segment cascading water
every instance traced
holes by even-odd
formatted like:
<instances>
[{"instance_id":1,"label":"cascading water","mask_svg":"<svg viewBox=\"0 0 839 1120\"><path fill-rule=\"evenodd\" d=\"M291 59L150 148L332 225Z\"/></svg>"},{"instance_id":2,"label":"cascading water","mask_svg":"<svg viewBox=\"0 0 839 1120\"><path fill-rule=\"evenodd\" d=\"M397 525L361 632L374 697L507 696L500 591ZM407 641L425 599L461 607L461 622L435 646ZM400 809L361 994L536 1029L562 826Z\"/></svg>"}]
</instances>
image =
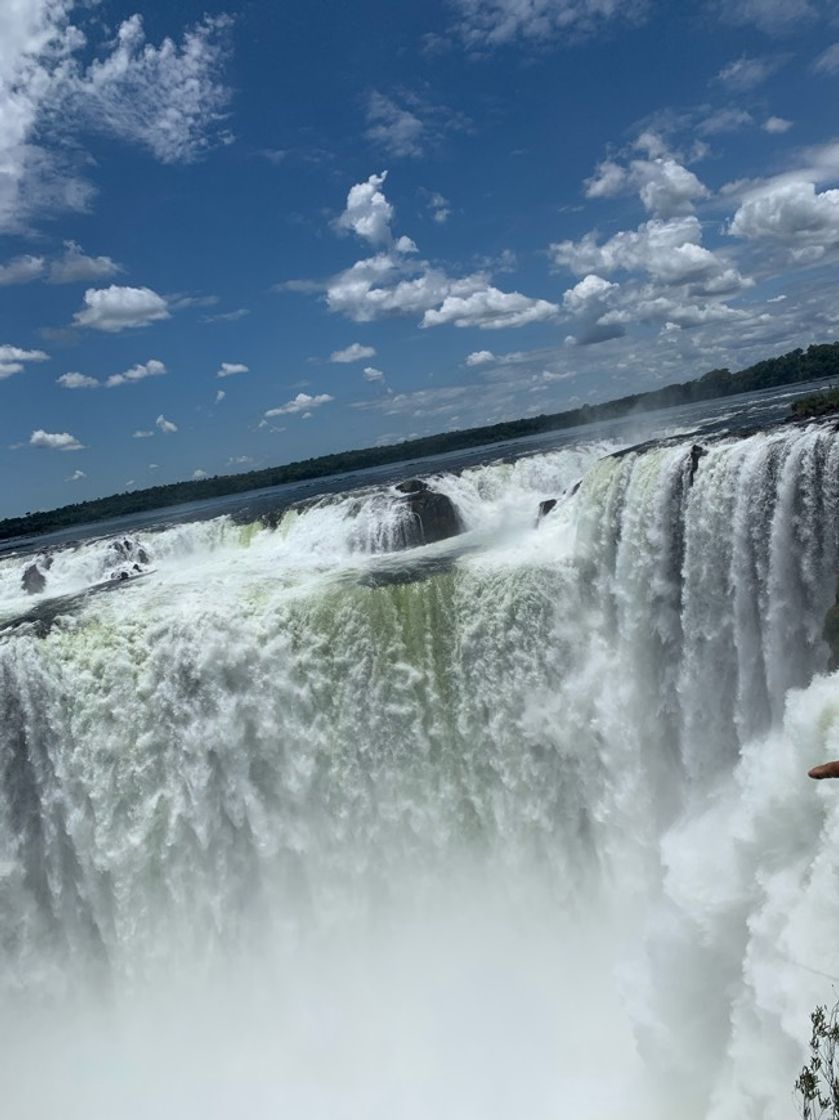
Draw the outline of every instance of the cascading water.
<instances>
[{"instance_id":1,"label":"cascading water","mask_svg":"<svg viewBox=\"0 0 839 1120\"><path fill-rule=\"evenodd\" d=\"M716 442L697 463L688 440L609 456L595 445L430 478L454 503L467 532L451 540L403 553L404 506L389 488L326 500L285 514L275 529L220 520L139 535L154 570L106 595L93 593L40 620L0 630L0 1075L10 1118L33 1117L365 1117L671 1117L752 1120L787 1117L812 1005L832 998L831 974L839 976L839 794L806 781L808 765L839 754L839 679L829 676L821 630L839 572L839 439L816 425ZM0 621L101 582L108 541L57 551L43 593L28 597L19 584L29 556L0 560ZM537 528L538 500L561 498Z\"/></svg>"}]
</instances>

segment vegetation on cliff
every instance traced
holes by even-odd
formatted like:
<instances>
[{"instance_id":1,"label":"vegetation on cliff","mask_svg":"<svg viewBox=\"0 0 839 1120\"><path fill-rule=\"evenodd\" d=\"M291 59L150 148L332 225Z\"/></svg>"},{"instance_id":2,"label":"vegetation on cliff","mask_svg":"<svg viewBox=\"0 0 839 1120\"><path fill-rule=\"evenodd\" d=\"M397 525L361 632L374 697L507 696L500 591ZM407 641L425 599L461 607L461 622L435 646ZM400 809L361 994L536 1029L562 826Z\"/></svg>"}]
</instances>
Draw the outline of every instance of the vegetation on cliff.
<instances>
[{"instance_id":1,"label":"vegetation on cliff","mask_svg":"<svg viewBox=\"0 0 839 1120\"><path fill-rule=\"evenodd\" d=\"M761 390L784 384L839 377L839 342L798 349L776 358L767 359L734 374L726 368L711 370L700 378L567 411L409 440L394 445L345 451L260 470L151 487L0 521L0 540L16 536L56 530L75 525L187 503L392 463L425 457L626 416L633 412L651 411L736 394Z\"/></svg>"},{"instance_id":2,"label":"vegetation on cliff","mask_svg":"<svg viewBox=\"0 0 839 1120\"><path fill-rule=\"evenodd\" d=\"M830 1012L826 1006L818 1006L811 1015L812 1029L808 1060L803 1067L795 1085L802 1120L839 1120L839 1007L834 1007Z\"/></svg>"},{"instance_id":3,"label":"vegetation on cliff","mask_svg":"<svg viewBox=\"0 0 839 1120\"><path fill-rule=\"evenodd\" d=\"M807 419L821 417L839 411L839 387L833 386L821 392L794 402L791 406L791 412L794 419Z\"/></svg>"}]
</instances>

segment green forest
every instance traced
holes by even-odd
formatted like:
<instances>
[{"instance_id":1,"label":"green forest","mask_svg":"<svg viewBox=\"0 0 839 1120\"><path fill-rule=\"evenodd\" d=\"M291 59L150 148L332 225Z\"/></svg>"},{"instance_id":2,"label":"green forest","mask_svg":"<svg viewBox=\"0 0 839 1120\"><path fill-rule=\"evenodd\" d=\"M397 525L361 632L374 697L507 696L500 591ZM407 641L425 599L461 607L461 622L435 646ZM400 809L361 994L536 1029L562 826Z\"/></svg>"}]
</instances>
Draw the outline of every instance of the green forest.
<instances>
[{"instance_id":1,"label":"green forest","mask_svg":"<svg viewBox=\"0 0 839 1120\"><path fill-rule=\"evenodd\" d=\"M349 450L269 468L164 485L119 494L0 521L0 539L55 530L66 527L196 501L444 453L617 418L633 412L651 411L720 397L766 389L784 384L839 377L839 341L795 350L778 357L766 359L734 374L726 368L712 370L697 379L570 410L419 438L388 446Z\"/></svg>"}]
</instances>

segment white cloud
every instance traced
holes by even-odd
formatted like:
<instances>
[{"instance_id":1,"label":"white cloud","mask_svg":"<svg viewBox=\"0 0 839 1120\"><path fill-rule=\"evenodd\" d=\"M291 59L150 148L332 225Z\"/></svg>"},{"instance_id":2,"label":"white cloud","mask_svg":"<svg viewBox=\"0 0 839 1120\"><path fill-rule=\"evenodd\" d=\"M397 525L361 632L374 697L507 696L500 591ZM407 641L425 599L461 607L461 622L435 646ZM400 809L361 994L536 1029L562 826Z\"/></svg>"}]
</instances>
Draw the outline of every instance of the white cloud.
<instances>
[{"instance_id":1,"label":"white cloud","mask_svg":"<svg viewBox=\"0 0 839 1120\"><path fill-rule=\"evenodd\" d=\"M340 228L349 228L371 242L386 242L387 248L373 256L357 261L325 284L326 303L331 311L343 314L356 322L368 322L391 315L422 315L422 327L452 322L459 326L476 325L488 328L522 325L547 318L556 310L555 305L514 292L505 293L490 285L488 273L480 272L456 279L416 257L417 247L411 239L403 236L394 240L390 227L393 210L380 188L385 178L384 172L354 186L349 193L346 210L337 223Z\"/></svg>"},{"instance_id":2,"label":"white cloud","mask_svg":"<svg viewBox=\"0 0 839 1120\"><path fill-rule=\"evenodd\" d=\"M90 281L110 277L122 271L121 267L108 256L89 256L84 253L80 245L73 241L65 241L65 251L62 257L57 258L51 263L49 273L49 282L58 284Z\"/></svg>"},{"instance_id":3,"label":"white cloud","mask_svg":"<svg viewBox=\"0 0 839 1120\"><path fill-rule=\"evenodd\" d=\"M730 291L745 285L746 281L723 259L701 245L702 227L694 215L667 220L653 219L630 231L621 231L604 243L598 243L596 233L590 232L577 242L568 241L552 244L548 249L555 265L566 266L579 275L587 273L644 272L657 282L668 285L712 283L720 290Z\"/></svg>"},{"instance_id":4,"label":"white cloud","mask_svg":"<svg viewBox=\"0 0 839 1120\"><path fill-rule=\"evenodd\" d=\"M474 367L493 362L497 359L491 351L485 350L471 352L465 360L465 364L469 367Z\"/></svg>"},{"instance_id":5,"label":"white cloud","mask_svg":"<svg viewBox=\"0 0 839 1120\"><path fill-rule=\"evenodd\" d=\"M425 312L421 325L427 327L451 323L458 327L478 327L484 329L499 329L507 327L518 327L553 318L558 311L557 305L545 300L532 298L517 292L504 292L490 285L466 296L447 295L438 309L430 309Z\"/></svg>"},{"instance_id":6,"label":"white cloud","mask_svg":"<svg viewBox=\"0 0 839 1120\"><path fill-rule=\"evenodd\" d=\"M631 166L633 174L639 186L639 195L646 209L651 213L664 218L692 213L694 200L708 198L710 193L695 174L671 158L659 158L651 161L634 161Z\"/></svg>"},{"instance_id":7,"label":"white cloud","mask_svg":"<svg viewBox=\"0 0 839 1120\"><path fill-rule=\"evenodd\" d=\"M431 212L433 220L439 224L444 224L448 219L451 213L451 207L449 202L440 192L432 192L428 199L428 208Z\"/></svg>"},{"instance_id":8,"label":"white cloud","mask_svg":"<svg viewBox=\"0 0 839 1120\"><path fill-rule=\"evenodd\" d=\"M180 46L167 36L157 48L146 41L141 15L133 15L119 26L112 54L92 62L85 72L76 71L62 86L61 97L68 100L87 126L148 148L162 163L190 162L224 136L218 137L230 91L216 79L226 57L224 35L231 22L227 16L209 17L186 31Z\"/></svg>"},{"instance_id":9,"label":"white cloud","mask_svg":"<svg viewBox=\"0 0 839 1120\"><path fill-rule=\"evenodd\" d=\"M717 0L716 7L721 17L728 22L756 27L770 34L789 31L802 22L815 16L820 0L815 4L809 0Z\"/></svg>"},{"instance_id":10,"label":"white cloud","mask_svg":"<svg viewBox=\"0 0 839 1120\"><path fill-rule=\"evenodd\" d=\"M178 431L178 426L173 422L165 418L166 417L162 414L157 417L155 422L156 426L162 433L167 434L173 433Z\"/></svg>"},{"instance_id":11,"label":"white cloud","mask_svg":"<svg viewBox=\"0 0 839 1120\"><path fill-rule=\"evenodd\" d=\"M796 259L808 263L822 257L827 250L839 246L839 188L818 192L812 182L790 181L770 185L747 196L738 209L729 227L729 231L732 235L750 240L765 240L787 247Z\"/></svg>"},{"instance_id":12,"label":"white cloud","mask_svg":"<svg viewBox=\"0 0 839 1120\"><path fill-rule=\"evenodd\" d=\"M155 359L151 359L144 363L139 363L122 373L112 375L107 378L106 385L109 388L117 387L121 385L136 382L151 377L166 375L167 371L164 363Z\"/></svg>"},{"instance_id":13,"label":"white cloud","mask_svg":"<svg viewBox=\"0 0 839 1120\"><path fill-rule=\"evenodd\" d=\"M419 158L441 143L447 133L467 129L471 122L462 114L454 112L443 106L434 104L410 90L402 89L388 96L375 89L368 95L366 116L367 126L364 137L391 158Z\"/></svg>"},{"instance_id":14,"label":"white cloud","mask_svg":"<svg viewBox=\"0 0 839 1120\"><path fill-rule=\"evenodd\" d=\"M168 319L170 315L165 299L151 289L112 285L105 289L88 289L84 296L85 308L75 314L74 320L77 325L112 333L128 328L145 326L153 322Z\"/></svg>"},{"instance_id":15,"label":"white cloud","mask_svg":"<svg viewBox=\"0 0 839 1120\"><path fill-rule=\"evenodd\" d=\"M67 372L57 378L57 383L67 389L90 389L101 387L101 382L95 378L83 374L79 372Z\"/></svg>"},{"instance_id":16,"label":"white cloud","mask_svg":"<svg viewBox=\"0 0 839 1120\"><path fill-rule=\"evenodd\" d=\"M636 190L647 211L659 217L667 218L692 213L695 201L709 197L710 192L695 175L671 155L658 155L653 158L631 160L626 168L610 159L599 164L594 174L585 184L585 196L589 199L611 197L630 189ZM652 138L652 134L643 134L635 146L642 146Z\"/></svg>"},{"instance_id":17,"label":"white cloud","mask_svg":"<svg viewBox=\"0 0 839 1120\"><path fill-rule=\"evenodd\" d=\"M90 5L75 5L72 0L29 0L0 6L0 230L19 231L41 209L85 210L94 191L77 173L77 136L86 129L105 132L146 147L163 162L190 160L220 138L221 113L229 94L215 76L224 62L226 17L210 18L187 31L180 47L167 38L157 47L147 42L138 15L124 22L107 50L86 67L79 58L84 47L92 54L100 46L88 35L102 25L89 19L87 33L69 19L74 7L84 20Z\"/></svg>"},{"instance_id":18,"label":"white cloud","mask_svg":"<svg viewBox=\"0 0 839 1120\"><path fill-rule=\"evenodd\" d=\"M817 57L813 64L813 70L818 73L825 75L831 75L839 73L839 42L829 47Z\"/></svg>"},{"instance_id":19,"label":"white cloud","mask_svg":"<svg viewBox=\"0 0 839 1120\"><path fill-rule=\"evenodd\" d=\"M206 471L200 468L194 470L192 476L193 480L200 480L205 479L209 477Z\"/></svg>"},{"instance_id":20,"label":"white cloud","mask_svg":"<svg viewBox=\"0 0 839 1120\"><path fill-rule=\"evenodd\" d=\"M484 51L520 41L538 43L558 39L570 40L592 33L612 20L636 21L644 16L649 6L647 0L525 0L451 0L460 17L455 27L466 47Z\"/></svg>"},{"instance_id":21,"label":"white cloud","mask_svg":"<svg viewBox=\"0 0 839 1120\"><path fill-rule=\"evenodd\" d=\"M794 122L790 120L777 116L771 116L765 120L762 126L763 130L771 134L783 134L793 127Z\"/></svg>"},{"instance_id":22,"label":"white cloud","mask_svg":"<svg viewBox=\"0 0 839 1120\"><path fill-rule=\"evenodd\" d=\"M202 317L201 321L205 323L222 322L235 322L245 317L250 314L250 310L246 308L239 308L228 312L219 313Z\"/></svg>"},{"instance_id":23,"label":"white cloud","mask_svg":"<svg viewBox=\"0 0 839 1120\"><path fill-rule=\"evenodd\" d=\"M379 382L384 381L385 377L384 373L380 370L369 366L364 368L363 373L364 379L369 382Z\"/></svg>"},{"instance_id":24,"label":"white cloud","mask_svg":"<svg viewBox=\"0 0 839 1120\"><path fill-rule=\"evenodd\" d=\"M618 285L594 274L586 276L574 286L566 291L563 296L563 305L571 313L576 315L585 312L594 304L600 305L608 294L617 290Z\"/></svg>"},{"instance_id":25,"label":"white cloud","mask_svg":"<svg viewBox=\"0 0 839 1120\"><path fill-rule=\"evenodd\" d=\"M215 398L215 403L217 404L224 400L226 396L225 390L218 389L216 393Z\"/></svg>"},{"instance_id":26,"label":"white cloud","mask_svg":"<svg viewBox=\"0 0 839 1120\"><path fill-rule=\"evenodd\" d=\"M367 322L391 315L406 314L420 314L440 304L450 294L467 295L486 286L487 278L483 273L459 279L452 279L439 269L432 268L427 262L405 258L393 253L381 253L373 257L358 261L348 269L332 278L327 285L326 298L329 309L343 314L357 322Z\"/></svg>"},{"instance_id":27,"label":"white cloud","mask_svg":"<svg viewBox=\"0 0 839 1120\"><path fill-rule=\"evenodd\" d=\"M351 363L376 356L376 350L373 346L368 346L355 342L344 349L332 352L329 360L333 363Z\"/></svg>"},{"instance_id":28,"label":"white cloud","mask_svg":"<svg viewBox=\"0 0 839 1120\"><path fill-rule=\"evenodd\" d=\"M78 469L73 472L73 474L64 480L68 482L72 482L82 480L86 478L87 476L85 472L79 469Z\"/></svg>"},{"instance_id":29,"label":"white cloud","mask_svg":"<svg viewBox=\"0 0 839 1120\"><path fill-rule=\"evenodd\" d=\"M39 362L48 360L48 355L40 350L28 350L4 343L0 348L0 381L22 371L26 362Z\"/></svg>"},{"instance_id":30,"label":"white cloud","mask_svg":"<svg viewBox=\"0 0 839 1120\"><path fill-rule=\"evenodd\" d=\"M734 107L727 107L713 112L698 123L697 128L702 135L714 135L738 130L754 123L753 117L748 111Z\"/></svg>"},{"instance_id":31,"label":"white cloud","mask_svg":"<svg viewBox=\"0 0 839 1120\"><path fill-rule=\"evenodd\" d=\"M269 418L282 415L302 413L332 401L334 398L328 394L321 394L313 396L302 392L282 406L266 411L264 415Z\"/></svg>"},{"instance_id":32,"label":"white cloud","mask_svg":"<svg viewBox=\"0 0 839 1120\"><path fill-rule=\"evenodd\" d=\"M132 433L132 438L141 439L152 438L155 433L150 430L137 430Z\"/></svg>"},{"instance_id":33,"label":"white cloud","mask_svg":"<svg viewBox=\"0 0 839 1120\"><path fill-rule=\"evenodd\" d=\"M373 90L368 97L366 138L392 157L397 158L419 157L424 154L426 143L426 125L415 112L403 105L398 104L395 99Z\"/></svg>"},{"instance_id":34,"label":"white cloud","mask_svg":"<svg viewBox=\"0 0 839 1120\"><path fill-rule=\"evenodd\" d=\"M224 378L240 374L249 372L249 367L242 363L221 362L220 367L216 374L216 378Z\"/></svg>"},{"instance_id":35,"label":"white cloud","mask_svg":"<svg viewBox=\"0 0 839 1120\"><path fill-rule=\"evenodd\" d=\"M744 92L752 89L761 84L785 63L783 58L773 57L751 57L744 55L734 60L721 69L716 76L717 81L731 90L738 92Z\"/></svg>"},{"instance_id":36,"label":"white cloud","mask_svg":"<svg viewBox=\"0 0 839 1120\"><path fill-rule=\"evenodd\" d=\"M344 212L338 218L336 224L339 229L349 230L372 244L388 244L392 237L390 227L394 214L393 208L381 189L389 172L385 171L378 175L372 174L365 183L356 184L350 188Z\"/></svg>"},{"instance_id":37,"label":"white cloud","mask_svg":"<svg viewBox=\"0 0 839 1120\"><path fill-rule=\"evenodd\" d=\"M32 432L29 442L31 446L64 451L75 451L83 449L83 445L72 435L66 432L60 433L49 433L41 429Z\"/></svg>"},{"instance_id":38,"label":"white cloud","mask_svg":"<svg viewBox=\"0 0 839 1120\"><path fill-rule=\"evenodd\" d=\"M0 265L0 286L27 283L39 278L43 274L45 266L44 258L28 255L24 255L13 259L4 265Z\"/></svg>"}]
</instances>

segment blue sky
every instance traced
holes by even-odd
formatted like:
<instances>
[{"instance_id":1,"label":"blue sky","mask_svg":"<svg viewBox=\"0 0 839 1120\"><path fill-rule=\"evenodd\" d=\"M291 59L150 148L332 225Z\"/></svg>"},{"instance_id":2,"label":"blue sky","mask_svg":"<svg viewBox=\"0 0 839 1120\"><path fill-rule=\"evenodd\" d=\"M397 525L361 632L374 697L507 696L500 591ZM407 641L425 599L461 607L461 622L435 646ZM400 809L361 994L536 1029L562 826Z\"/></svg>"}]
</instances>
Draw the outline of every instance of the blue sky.
<instances>
[{"instance_id":1,"label":"blue sky","mask_svg":"<svg viewBox=\"0 0 839 1120\"><path fill-rule=\"evenodd\" d=\"M839 10L830 0L454 0L211 4L14 0L0 11L0 516L184 478L241 470L606 399L839 336L836 282L839 257Z\"/></svg>"}]
</instances>

